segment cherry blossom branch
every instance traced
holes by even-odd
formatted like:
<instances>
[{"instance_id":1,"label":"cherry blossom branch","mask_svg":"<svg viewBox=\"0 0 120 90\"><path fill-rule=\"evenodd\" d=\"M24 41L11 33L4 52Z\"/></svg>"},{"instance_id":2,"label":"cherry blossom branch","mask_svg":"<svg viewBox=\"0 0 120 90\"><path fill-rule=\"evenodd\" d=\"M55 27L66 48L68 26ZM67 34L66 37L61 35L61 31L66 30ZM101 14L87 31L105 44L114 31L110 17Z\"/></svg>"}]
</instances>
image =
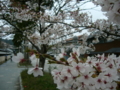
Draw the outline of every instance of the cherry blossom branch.
<instances>
[{"instance_id":1,"label":"cherry blossom branch","mask_svg":"<svg viewBox=\"0 0 120 90\"><path fill-rule=\"evenodd\" d=\"M58 10L55 14L55 15L59 15L58 14L60 11L67 3L64 3Z\"/></svg>"},{"instance_id":2,"label":"cherry blossom branch","mask_svg":"<svg viewBox=\"0 0 120 90\"><path fill-rule=\"evenodd\" d=\"M120 37L120 35L111 33L105 30L103 30L103 32L108 34L111 35L115 36Z\"/></svg>"},{"instance_id":3,"label":"cherry blossom branch","mask_svg":"<svg viewBox=\"0 0 120 90\"><path fill-rule=\"evenodd\" d=\"M91 28L91 26L86 26L74 25L62 22L50 21L45 20L47 21L45 22L54 23L58 23L66 25L74 28L78 28L82 27Z\"/></svg>"}]
</instances>

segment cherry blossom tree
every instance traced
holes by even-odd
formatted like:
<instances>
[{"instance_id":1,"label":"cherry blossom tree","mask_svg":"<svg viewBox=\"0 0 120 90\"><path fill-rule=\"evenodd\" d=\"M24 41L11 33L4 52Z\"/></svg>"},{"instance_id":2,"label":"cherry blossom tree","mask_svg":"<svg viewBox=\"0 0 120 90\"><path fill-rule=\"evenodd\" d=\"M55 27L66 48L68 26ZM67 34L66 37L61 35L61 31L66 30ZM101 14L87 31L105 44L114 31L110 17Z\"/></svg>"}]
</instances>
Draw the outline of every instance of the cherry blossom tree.
<instances>
[{"instance_id":1,"label":"cherry blossom tree","mask_svg":"<svg viewBox=\"0 0 120 90\"><path fill-rule=\"evenodd\" d=\"M52 6L47 7L47 6L44 1L37 0L32 2L32 1L27 0L29 1L19 0L18 1L12 0L8 1L4 1L0 0L2 9L0 10L1 18L2 19L8 23L11 27L8 31L14 30L11 32L16 34L15 35L13 41L17 43L16 45L19 46L24 39L27 42L24 44L30 48L27 51L31 54L30 59L32 64L34 68L30 68L28 71L28 74L33 74L36 78L38 75L43 76L43 74L42 69L44 69L45 58L49 58L49 63L61 64L59 68L56 69L51 72L53 76L54 82L55 83L57 84L57 88L61 90L65 89L66 90L115 90L117 86L119 70L120 67L119 62L120 57L117 57L113 54L106 57L104 55L93 56L95 57L80 58L81 55L85 54L89 50L93 50L95 49L92 44L92 43L88 45L87 40L88 36L87 35L83 35L81 45L77 48L72 48L72 51L67 59L67 60L63 57L67 54L64 48L61 49L61 53L57 55L56 59L52 57L47 54L46 54L50 47L60 44L68 38L73 36L73 33L82 31L87 29L90 33L91 32L99 31L99 34L95 37L96 39L92 42L94 43L98 43L99 39L98 38L102 36L107 38L107 42L112 40L120 37L119 32L119 27L117 24L120 22L118 21L109 22L114 19L109 20L96 20L94 23L92 20L92 16L86 12L82 12L81 6L86 3L88 2L88 0L83 2L78 0L77 1L71 0L53 0ZM89 0L94 2L94 3L106 5L106 2L108 6L104 8L106 9L111 8L111 10L115 11L120 9L118 9L118 3L115 3L110 0L108 0L114 4L112 5L108 1L102 0L96 0L98 1ZM17 55L13 57L13 60L17 63L24 61L24 59L23 54L19 52ZM41 67L40 69L39 66L39 62L41 63L40 67ZM52 0L46 0L46 2L50 1ZM114 7L114 5L117 5L117 7ZM34 47L34 50L31 48ZM67 38L63 38L67 36Z\"/></svg>"},{"instance_id":2,"label":"cherry blossom tree","mask_svg":"<svg viewBox=\"0 0 120 90\"><path fill-rule=\"evenodd\" d=\"M60 38L65 36L68 35L72 35L72 33L82 31L86 26L89 27L89 23L91 20L91 16L90 16L86 13L79 13L80 9L79 6L82 3L78 4L79 1L73 1L67 0L63 2L63 1L56 0L58 1L54 1L53 8L51 6L49 7L43 5L45 5L44 2L38 2L40 1L32 2L28 1L26 2L23 0L24 1L9 0L11 1L6 0L8 1L1 1L1 8L2 6L1 13L1 19L5 21L10 25L11 25L11 28L9 28L8 33L15 33L13 41L17 47L21 45L23 40L28 41L27 44L31 45L40 53L41 53L45 54L49 48L48 44L50 46L59 42L60 42ZM42 67L44 67L45 58L41 56L40 58L41 58ZM73 19L69 22L71 23L66 23L65 19ZM72 7L71 2L73 2L73 6ZM47 10L51 8L53 9L49 10ZM50 0L46 1L47 2ZM71 12L70 10L71 7ZM82 30L80 29L83 28ZM72 30L75 29L77 30ZM78 20L79 19L81 20Z\"/></svg>"},{"instance_id":3,"label":"cherry blossom tree","mask_svg":"<svg viewBox=\"0 0 120 90\"><path fill-rule=\"evenodd\" d=\"M34 47L40 52L39 45L39 47L34 44L35 43L29 40L31 39L27 39L29 38L27 37L25 32L33 33L36 31L34 30L37 26L39 30L40 28L39 33L43 34L41 33L43 33L41 29L44 27L39 26L42 24L40 20L39 19L41 14L43 14L46 8L51 8L53 4L53 1L51 0L47 1L49 0L44 1L46 0L41 1L41 0L38 1L38 0L30 2L29 0L26 1L22 0L8 0L2 1L2 0L0 1L1 3L1 15L0 13L1 17L1 20L4 20L4 25L1 25L1 32L3 33L2 29L3 30L4 28L4 33L7 34L11 34L11 33L15 34L14 37L13 41L15 46L17 46L17 47L21 45L24 39L26 42L27 40L31 42ZM41 51L44 53L46 53L46 46L45 44L41 46L43 46L43 49ZM9 27L7 30L5 26L7 23L9 26ZM44 59L43 62L44 64ZM44 65L43 63L42 65ZM36 6L37 5L39 6ZM37 32L37 29L36 30ZM34 41L34 38L33 39Z\"/></svg>"}]
</instances>

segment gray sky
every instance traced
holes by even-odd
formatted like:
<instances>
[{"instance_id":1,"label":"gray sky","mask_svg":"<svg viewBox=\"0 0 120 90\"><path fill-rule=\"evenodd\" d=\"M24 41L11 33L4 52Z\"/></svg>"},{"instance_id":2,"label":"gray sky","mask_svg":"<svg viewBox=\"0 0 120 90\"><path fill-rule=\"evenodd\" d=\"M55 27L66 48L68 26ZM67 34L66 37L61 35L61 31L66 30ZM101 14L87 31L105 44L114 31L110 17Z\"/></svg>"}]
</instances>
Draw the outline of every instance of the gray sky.
<instances>
[{"instance_id":1,"label":"gray sky","mask_svg":"<svg viewBox=\"0 0 120 90\"><path fill-rule=\"evenodd\" d=\"M97 19L107 19L105 15L104 14L106 13L101 11L101 7L99 6L96 7L92 2L88 2L90 3L87 3L80 8L85 9L90 8L95 7L97 8L85 10L84 12L90 12L93 17L93 21L95 21Z\"/></svg>"}]
</instances>

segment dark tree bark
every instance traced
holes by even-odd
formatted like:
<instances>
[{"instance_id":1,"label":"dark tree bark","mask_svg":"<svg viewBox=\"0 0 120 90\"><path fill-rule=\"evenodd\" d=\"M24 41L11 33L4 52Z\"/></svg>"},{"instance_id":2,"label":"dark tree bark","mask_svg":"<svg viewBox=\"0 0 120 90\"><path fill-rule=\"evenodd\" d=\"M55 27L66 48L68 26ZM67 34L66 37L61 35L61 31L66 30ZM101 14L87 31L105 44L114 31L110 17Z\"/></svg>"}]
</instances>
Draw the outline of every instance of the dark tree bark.
<instances>
[{"instance_id":1,"label":"dark tree bark","mask_svg":"<svg viewBox=\"0 0 120 90\"><path fill-rule=\"evenodd\" d=\"M40 67L44 68L43 69L44 71L45 60L46 58L42 56L40 56L40 62L39 63ZM47 46L48 45L44 44L42 45L41 46L41 52L38 53L46 54L47 52Z\"/></svg>"}]
</instances>

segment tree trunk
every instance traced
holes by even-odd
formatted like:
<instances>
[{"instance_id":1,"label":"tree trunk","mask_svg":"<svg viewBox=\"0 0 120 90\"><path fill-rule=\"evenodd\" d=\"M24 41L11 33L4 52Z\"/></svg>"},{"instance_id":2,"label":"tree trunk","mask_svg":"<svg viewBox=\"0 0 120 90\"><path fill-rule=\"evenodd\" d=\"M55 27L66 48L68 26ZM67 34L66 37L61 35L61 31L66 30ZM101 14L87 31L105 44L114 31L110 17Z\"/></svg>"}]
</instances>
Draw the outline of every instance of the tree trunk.
<instances>
[{"instance_id":1,"label":"tree trunk","mask_svg":"<svg viewBox=\"0 0 120 90\"><path fill-rule=\"evenodd\" d=\"M44 68L46 58L44 57L40 57L40 61L39 64L41 68L42 66L44 72Z\"/></svg>"},{"instance_id":2,"label":"tree trunk","mask_svg":"<svg viewBox=\"0 0 120 90\"><path fill-rule=\"evenodd\" d=\"M44 70L45 60L46 58L42 56L40 56L40 59L39 66L43 68L43 72ZM46 54L47 52L47 46L48 45L45 44L41 45L41 52L39 53Z\"/></svg>"}]
</instances>

